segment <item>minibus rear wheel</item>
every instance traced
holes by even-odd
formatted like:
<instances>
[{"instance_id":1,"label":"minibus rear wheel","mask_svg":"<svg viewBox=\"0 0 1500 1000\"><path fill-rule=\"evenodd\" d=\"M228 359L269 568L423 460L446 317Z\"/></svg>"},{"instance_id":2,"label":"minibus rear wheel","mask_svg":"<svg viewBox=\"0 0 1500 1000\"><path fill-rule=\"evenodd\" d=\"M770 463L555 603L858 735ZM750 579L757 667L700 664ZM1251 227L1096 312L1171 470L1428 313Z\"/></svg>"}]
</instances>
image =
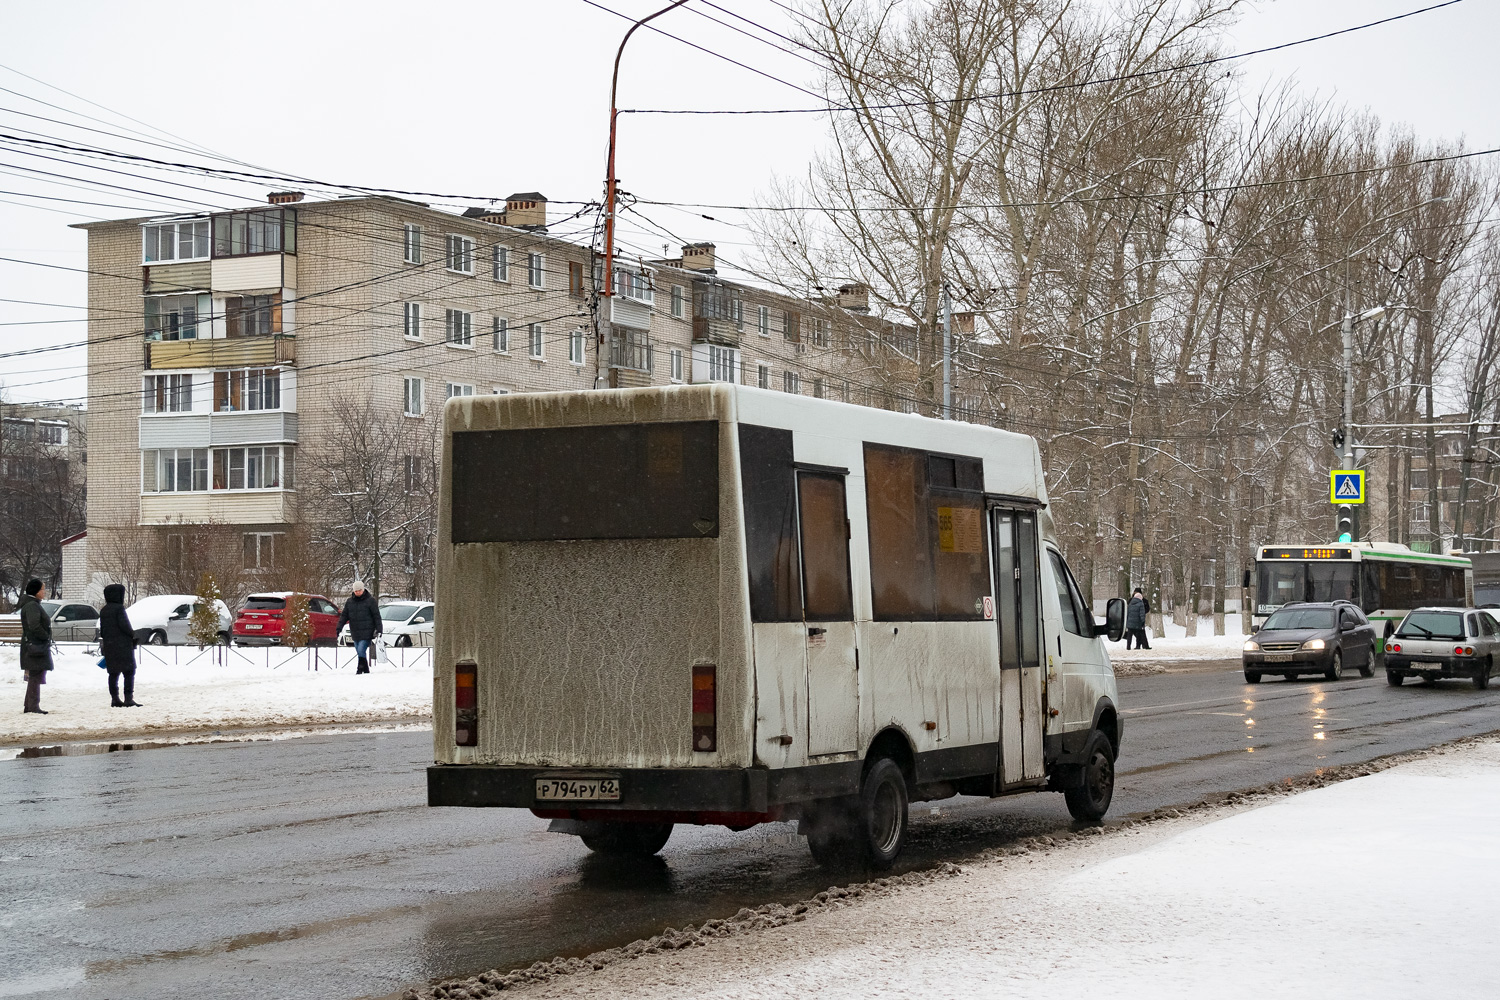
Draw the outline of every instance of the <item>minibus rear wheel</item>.
<instances>
[{"instance_id":1,"label":"minibus rear wheel","mask_svg":"<svg viewBox=\"0 0 1500 1000\"><path fill-rule=\"evenodd\" d=\"M1091 737L1085 753L1080 782L1072 787L1065 789L1065 800L1070 813L1077 820L1088 822L1100 822L1107 812L1112 799L1115 772L1113 747L1108 738L1096 730Z\"/></svg>"},{"instance_id":2,"label":"minibus rear wheel","mask_svg":"<svg viewBox=\"0 0 1500 1000\"><path fill-rule=\"evenodd\" d=\"M579 837L590 850L600 854L618 856L647 857L655 855L665 846L673 831L673 823L647 823L601 821L584 824L584 830Z\"/></svg>"}]
</instances>

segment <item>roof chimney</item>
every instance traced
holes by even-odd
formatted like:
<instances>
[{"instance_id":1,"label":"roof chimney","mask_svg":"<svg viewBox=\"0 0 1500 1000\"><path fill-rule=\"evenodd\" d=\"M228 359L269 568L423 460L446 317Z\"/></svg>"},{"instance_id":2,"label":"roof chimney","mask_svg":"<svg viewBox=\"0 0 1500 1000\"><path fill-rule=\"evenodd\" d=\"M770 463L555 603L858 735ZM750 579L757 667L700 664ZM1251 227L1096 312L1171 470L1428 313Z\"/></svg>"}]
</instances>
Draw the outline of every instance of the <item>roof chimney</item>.
<instances>
[{"instance_id":1,"label":"roof chimney","mask_svg":"<svg viewBox=\"0 0 1500 1000\"><path fill-rule=\"evenodd\" d=\"M505 211L491 207L480 208L474 207L465 210L462 217L466 219L475 219L483 222L502 225L506 224L507 216Z\"/></svg>"},{"instance_id":2,"label":"roof chimney","mask_svg":"<svg viewBox=\"0 0 1500 1000\"><path fill-rule=\"evenodd\" d=\"M837 304L846 311L860 313L869 313L869 287L862 283L850 283L839 286L837 293Z\"/></svg>"},{"instance_id":3,"label":"roof chimney","mask_svg":"<svg viewBox=\"0 0 1500 1000\"><path fill-rule=\"evenodd\" d=\"M682 267L688 270L712 274L716 274L715 263L715 244L708 242L683 245Z\"/></svg>"},{"instance_id":4,"label":"roof chimney","mask_svg":"<svg viewBox=\"0 0 1500 1000\"><path fill-rule=\"evenodd\" d=\"M289 204L299 202L303 200L305 196L305 192L291 191L273 192L268 195L268 202L274 205Z\"/></svg>"},{"instance_id":5,"label":"roof chimney","mask_svg":"<svg viewBox=\"0 0 1500 1000\"><path fill-rule=\"evenodd\" d=\"M537 191L511 194L507 199L505 215L506 224L516 228L531 230L545 231L547 226L546 197Z\"/></svg>"}]
</instances>

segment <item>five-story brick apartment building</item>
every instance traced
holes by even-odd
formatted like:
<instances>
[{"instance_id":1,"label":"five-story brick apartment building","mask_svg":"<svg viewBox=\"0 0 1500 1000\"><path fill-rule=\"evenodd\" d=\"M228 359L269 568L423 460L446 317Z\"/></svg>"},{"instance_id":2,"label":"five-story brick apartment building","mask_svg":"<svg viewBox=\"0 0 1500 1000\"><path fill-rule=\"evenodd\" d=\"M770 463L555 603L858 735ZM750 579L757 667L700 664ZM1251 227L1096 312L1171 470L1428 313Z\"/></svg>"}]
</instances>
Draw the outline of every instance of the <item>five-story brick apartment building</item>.
<instances>
[{"instance_id":1,"label":"five-story brick apartment building","mask_svg":"<svg viewBox=\"0 0 1500 1000\"><path fill-rule=\"evenodd\" d=\"M600 263L589 247L548 226L546 197L531 191L511 196L503 208L472 208L460 215L398 198L357 196L309 203L298 193L273 194L266 205L234 211L89 223L89 401L93 438L88 514L90 575L149 577L141 587L189 586L197 576L189 533L206 526L231 537L240 590L277 587L299 526L316 525L331 538L356 532L330 509L368 485L312 494L310 484L352 447L371 447L351 425L370 422L390 438L389 465L412 491L432 482L431 449L443 400L452 395L654 385L727 379L793 392L872 400L861 384L850 390L851 344L866 352L881 339L859 286L815 300L781 295L719 278L712 244L690 245L674 260L617 259L609 310L609 342L597 344L593 312ZM420 590L420 540L431 520L397 525L405 544L383 541L386 591Z\"/></svg>"}]
</instances>

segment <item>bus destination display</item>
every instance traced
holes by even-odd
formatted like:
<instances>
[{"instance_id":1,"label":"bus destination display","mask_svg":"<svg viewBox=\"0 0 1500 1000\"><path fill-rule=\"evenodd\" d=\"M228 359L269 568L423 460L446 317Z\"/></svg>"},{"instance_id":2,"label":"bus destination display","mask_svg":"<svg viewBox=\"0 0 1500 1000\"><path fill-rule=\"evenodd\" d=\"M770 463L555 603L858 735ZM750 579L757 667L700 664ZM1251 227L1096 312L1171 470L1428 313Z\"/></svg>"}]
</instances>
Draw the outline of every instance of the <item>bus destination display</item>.
<instances>
[{"instance_id":1,"label":"bus destination display","mask_svg":"<svg viewBox=\"0 0 1500 1000\"><path fill-rule=\"evenodd\" d=\"M1337 559L1348 560L1352 559L1352 550L1335 548L1297 547L1269 547L1264 549L1262 558L1270 559L1332 560Z\"/></svg>"}]
</instances>

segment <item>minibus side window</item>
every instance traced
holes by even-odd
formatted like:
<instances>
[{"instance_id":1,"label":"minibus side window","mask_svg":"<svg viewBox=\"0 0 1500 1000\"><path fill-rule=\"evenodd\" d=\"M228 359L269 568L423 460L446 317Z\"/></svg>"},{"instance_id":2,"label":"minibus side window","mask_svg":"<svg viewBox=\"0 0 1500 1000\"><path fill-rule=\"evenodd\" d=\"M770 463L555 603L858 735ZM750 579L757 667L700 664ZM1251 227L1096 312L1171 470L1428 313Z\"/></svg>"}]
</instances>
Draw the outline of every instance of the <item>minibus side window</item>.
<instances>
[{"instance_id":1,"label":"minibus side window","mask_svg":"<svg viewBox=\"0 0 1500 1000\"><path fill-rule=\"evenodd\" d=\"M849 565L849 541L844 482L842 476L803 472L798 476L805 611L806 621L853 621L853 615Z\"/></svg>"},{"instance_id":2,"label":"minibus side window","mask_svg":"<svg viewBox=\"0 0 1500 1000\"><path fill-rule=\"evenodd\" d=\"M865 478L869 528L871 579L874 616L877 620L914 621L932 618L932 569L926 482L927 478L926 455L912 450L867 444L864 448Z\"/></svg>"},{"instance_id":3,"label":"minibus side window","mask_svg":"<svg viewBox=\"0 0 1500 1000\"><path fill-rule=\"evenodd\" d=\"M801 583L796 532L796 475L793 462L792 431L740 423L739 428L740 457L751 612L753 622L786 622L803 620Z\"/></svg>"}]
</instances>

